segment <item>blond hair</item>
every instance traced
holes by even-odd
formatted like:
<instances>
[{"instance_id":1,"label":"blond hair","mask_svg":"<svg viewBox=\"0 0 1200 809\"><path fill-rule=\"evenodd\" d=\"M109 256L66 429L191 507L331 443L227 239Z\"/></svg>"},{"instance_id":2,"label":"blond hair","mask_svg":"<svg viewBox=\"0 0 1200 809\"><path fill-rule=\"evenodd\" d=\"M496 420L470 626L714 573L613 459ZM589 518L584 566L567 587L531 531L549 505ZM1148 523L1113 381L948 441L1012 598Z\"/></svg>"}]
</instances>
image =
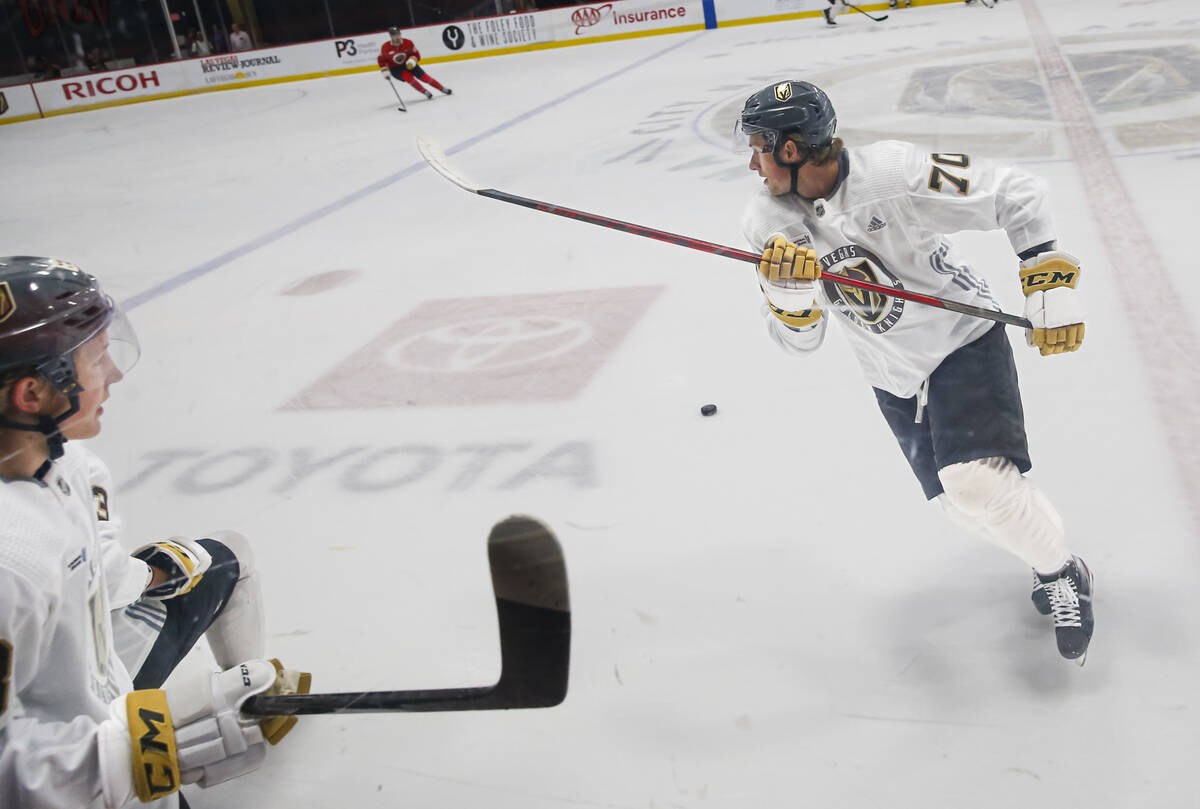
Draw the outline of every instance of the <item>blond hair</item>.
<instances>
[{"instance_id":1,"label":"blond hair","mask_svg":"<svg viewBox=\"0 0 1200 809\"><path fill-rule=\"evenodd\" d=\"M841 138L834 137L828 145L816 148L808 147L798 135L790 135L786 138L794 142L802 155L808 154L808 164L816 166L826 165L839 159L844 149L844 144Z\"/></svg>"}]
</instances>

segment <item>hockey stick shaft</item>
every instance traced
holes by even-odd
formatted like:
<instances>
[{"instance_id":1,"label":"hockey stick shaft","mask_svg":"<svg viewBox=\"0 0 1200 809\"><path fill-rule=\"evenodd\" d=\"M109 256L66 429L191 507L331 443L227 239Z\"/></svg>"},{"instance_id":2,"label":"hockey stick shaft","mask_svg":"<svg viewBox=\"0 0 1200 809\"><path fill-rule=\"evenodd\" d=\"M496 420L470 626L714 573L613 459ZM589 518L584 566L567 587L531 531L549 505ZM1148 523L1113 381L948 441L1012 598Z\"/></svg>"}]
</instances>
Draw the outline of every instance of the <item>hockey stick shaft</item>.
<instances>
[{"instance_id":1,"label":"hockey stick shaft","mask_svg":"<svg viewBox=\"0 0 1200 809\"><path fill-rule=\"evenodd\" d=\"M492 189L469 189L478 195L523 206L548 213L725 257L732 258L757 265L762 260L760 255L694 238L581 211ZM910 291L897 289L835 274L825 274L822 278L831 281L835 278L838 285L858 288L968 315L1025 328L1033 328L1027 319L1003 312Z\"/></svg>"},{"instance_id":2,"label":"hockey stick shaft","mask_svg":"<svg viewBox=\"0 0 1200 809\"><path fill-rule=\"evenodd\" d=\"M873 21L877 22L881 22L889 18L887 14L883 15L879 17L875 17L857 6L850 3L845 3L848 7L862 14Z\"/></svg>"},{"instance_id":3,"label":"hockey stick shaft","mask_svg":"<svg viewBox=\"0 0 1200 809\"><path fill-rule=\"evenodd\" d=\"M566 574L561 548L549 529L529 517L511 517L497 524L489 535L488 550L500 634L501 676L493 686L445 689L304 694L250 697L240 710L250 716L391 712L431 712L551 707L562 702L567 692L570 650L571 622Z\"/></svg>"},{"instance_id":4,"label":"hockey stick shaft","mask_svg":"<svg viewBox=\"0 0 1200 809\"><path fill-rule=\"evenodd\" d=\"M393 81L390 75L385 75L388 85L392 88L400 107L398 108L402 111L407 111L406 106L399 94L398 90L395 86Z\"/></svg>"}]
</instances>

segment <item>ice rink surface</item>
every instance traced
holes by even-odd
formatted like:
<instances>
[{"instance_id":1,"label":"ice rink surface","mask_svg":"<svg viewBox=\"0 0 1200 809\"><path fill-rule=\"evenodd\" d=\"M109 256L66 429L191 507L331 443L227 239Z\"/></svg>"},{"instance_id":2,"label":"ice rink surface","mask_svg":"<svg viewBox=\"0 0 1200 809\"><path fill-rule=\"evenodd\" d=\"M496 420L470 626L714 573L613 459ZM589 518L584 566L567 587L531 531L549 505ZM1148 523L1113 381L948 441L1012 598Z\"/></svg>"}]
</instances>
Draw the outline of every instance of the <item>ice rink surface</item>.
<instances>
[{"instance_id":1,"label":"ice rink surface","mask_svg":"<svg viewBox=\"0 0 1200 809\"><path fill-rule=\"evenodd\" d=\"M307 717L257 774L188 796L193 807L480 809L838 807L1200 807L1194 772L1200 746L1197 372L1194 190L1200 177L1200 11L1191 0L1003 0L995 10L953 4L893 11L883 24L852 13L832 28L813 18L426 66L456 93L427 103L406 88L407 114L374 73L132 105L0 128L6 199L0 218L6 252L61 256L95 273L127 308L143 342L143 358L106 406L105 431L95 443L123 484L111 504L125 515L128 541L232 527L251 535L266 575L271 653L313 672L317 690L432 688L489 684L499 669L484 542L490 524L511 513L537 514L559 533L569 566L575 627L570 695L558 709L519 712ZM811 80L830 93L848 146L894 136L942 151L1019 161L1049 180L1062 247L1083 257L1089 335L1081 353L1041 359L1013 331L1037 481L1063 514L1071 544L1097 575L1097 634L1084 669L1058 658L1049 624L1028 603L1029 571L1018 560L945 522L923 499L837 327L816 357L789 359L766 338L754 273L747 265L467 195L426 168L413 148L416 134L433 136L467 175L496 188L742 248L740 212L759 181L729 148L730 125L747 94L782 77ZM958 236L1008 311L1022 312L1014 256L1001 232Z\"/></svg>"}]
</instances>

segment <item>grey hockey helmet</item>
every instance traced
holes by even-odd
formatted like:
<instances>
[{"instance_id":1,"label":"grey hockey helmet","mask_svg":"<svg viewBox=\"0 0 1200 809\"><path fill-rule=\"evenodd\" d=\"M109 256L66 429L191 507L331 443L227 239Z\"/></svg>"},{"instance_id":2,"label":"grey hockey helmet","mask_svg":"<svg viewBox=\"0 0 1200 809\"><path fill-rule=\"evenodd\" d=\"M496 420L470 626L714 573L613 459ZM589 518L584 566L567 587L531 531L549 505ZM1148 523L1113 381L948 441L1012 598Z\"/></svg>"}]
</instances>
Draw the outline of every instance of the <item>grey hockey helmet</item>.
<instances>
[{"instance_id":1,"label":"grey hockey helmet","mask_svg":"<svg viewBox=\"0 0 1200 809\"><path fill-rule=\"evenodd\" d=\"M40 375L66 396L70 405L67 411L54 417L44 416L38 425L19 424L0 415L0 425L10 428L36 430L46 434L53 458L60 456L62 438L57 426L78 411L81 388L76 371L74 356L76 350L105 330L109 329L110 355L122 373L132 366L140 353L136 336L112 299L102 291L97 279L71 263L51 258L24 256L0 257L0 381L6 381L20 375Z\"/></svg>"},{"instance_id":2,"label":"grey hockey helmet","mask_svg":"<svg viewBox=\"0 0 1200 809\"><path fill-rule=\"evenodd\" d=\"M799 141L810 150L827 146L832 142L837 124L836 114L828 97L821 89L806 81L789 80L772 84L756 92L747 99L734 127L735 147L746 149L750 135L761 135L765 141L762 150L777 155L786 137L790 136Z\"/></svg>"}]
</instances>

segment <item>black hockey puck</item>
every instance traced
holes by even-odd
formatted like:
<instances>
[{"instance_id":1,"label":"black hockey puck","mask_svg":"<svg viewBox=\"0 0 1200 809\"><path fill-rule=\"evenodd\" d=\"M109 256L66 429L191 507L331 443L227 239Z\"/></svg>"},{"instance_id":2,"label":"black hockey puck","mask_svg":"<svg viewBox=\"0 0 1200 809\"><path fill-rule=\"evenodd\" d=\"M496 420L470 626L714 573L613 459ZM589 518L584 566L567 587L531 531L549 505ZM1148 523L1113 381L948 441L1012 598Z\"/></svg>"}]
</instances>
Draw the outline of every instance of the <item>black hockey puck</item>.
<instances>
[{"instance_id":1,"label":"black hockey puck","mask_svg":"<svg viewBox=\"0 0 1200 809\"><path fill-rule=\"evenodd\" d=\"M714 415L717 411L717 406L714 404L704 404L700 409L700 413L704 416L710 416Z\"/></svg>"}]
</instances>

